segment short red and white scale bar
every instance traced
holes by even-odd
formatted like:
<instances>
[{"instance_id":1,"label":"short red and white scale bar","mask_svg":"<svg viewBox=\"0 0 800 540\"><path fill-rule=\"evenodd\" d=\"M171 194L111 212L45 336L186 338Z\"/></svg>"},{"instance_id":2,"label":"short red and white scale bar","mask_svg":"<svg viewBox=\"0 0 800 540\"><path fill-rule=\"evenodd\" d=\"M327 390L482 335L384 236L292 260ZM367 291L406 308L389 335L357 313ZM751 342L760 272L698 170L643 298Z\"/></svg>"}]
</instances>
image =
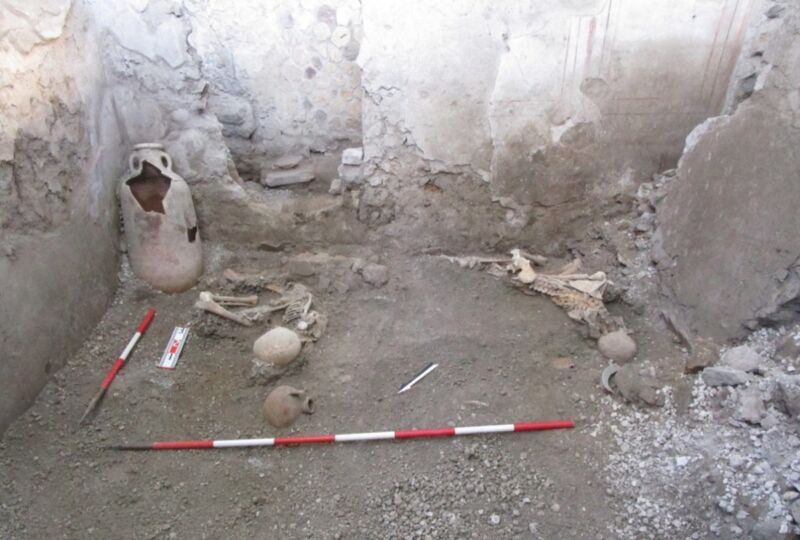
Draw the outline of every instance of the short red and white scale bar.
<instances>
[{"instance_id":1,"label":"short red and white scale bar","mask_svg":"<svg viewBox=\"0 0 800 540\"><path fill-rule=\"evenodd\" d=\"M107 391L117 374L124 365L128 357L153 320L156 313L155 309L150 308L141 322L136 331L121 354L116 360L100 384L100 388L89 404L80 420L82 424L94 410Z\"/></svg>"},{"instance_id":2,"label":"short red and white scale bar","mask_svg":"<svg viewBox=\"0 0 800 540\"><path fill-rule=\"evenodd\" d=\"M561 421L535 422L448 428L374 432L328 435L317 435L225 440L198 440L164 441L141 445L120 445L110 447L117 450L172 450L236 448L348 442L360 442L364 441L416 439L446 437L465 435L509 433L573 428L575 424L570 419Z\"/></svg>"}]
</instances>

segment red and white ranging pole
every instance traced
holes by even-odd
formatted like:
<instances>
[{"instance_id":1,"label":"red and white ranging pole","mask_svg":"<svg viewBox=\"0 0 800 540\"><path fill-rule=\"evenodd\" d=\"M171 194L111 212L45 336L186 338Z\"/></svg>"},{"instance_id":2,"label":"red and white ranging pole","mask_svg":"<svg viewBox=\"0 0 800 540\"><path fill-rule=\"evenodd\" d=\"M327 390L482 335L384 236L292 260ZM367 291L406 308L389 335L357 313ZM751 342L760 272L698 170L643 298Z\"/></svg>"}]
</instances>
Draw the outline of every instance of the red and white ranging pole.
<instances>
[{"instance_id":1,"label":"red and white ranging pole","mask_svg":"<svg viewBox=\"0 0 800 540\"><path fill-rule=\"evenodd\" d=\"M97 406L114 379L116 375L123 366L128 357L139 340L151 323L156 313L155 309L150 308L147 312L141 323L128 344L112 366L101 383L100 388L97 393L89 404L80 421L81 424Z\"/></svg>"},{"instance_id":2,"label":"red and white ranging pole","mask_svg":"<svg viewBox=\"0 0 800 540\"><path fill-rule=\"evenodd\" d=\"M384 440L397 440L448 437L465 435L508 433L572 428L576 425L569 419L559 421L537 422L431 429L422 429L399 431L387 431L330 435L317 435L225 440L190 440L164 441L135 445L117 445L109 448L117 450L178 450L201 449L217 449L274 446Z\"/></svg>"}]
</instances>

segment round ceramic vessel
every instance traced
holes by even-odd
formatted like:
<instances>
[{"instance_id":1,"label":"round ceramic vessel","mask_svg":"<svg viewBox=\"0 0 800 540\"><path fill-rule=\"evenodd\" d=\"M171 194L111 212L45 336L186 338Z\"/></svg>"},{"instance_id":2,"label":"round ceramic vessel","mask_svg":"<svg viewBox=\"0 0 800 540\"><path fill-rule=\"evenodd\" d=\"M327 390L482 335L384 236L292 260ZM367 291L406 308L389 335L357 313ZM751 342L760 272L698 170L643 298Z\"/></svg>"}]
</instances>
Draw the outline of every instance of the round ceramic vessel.
<instances>
[{"instance_id":1,"label":"round ceramic vessel","mask_svg":"<svg viewBox=\"0 0 800 540\"><path fill-rule=\"evenodd\" d=\"M180 292L192 287L202 273L202 246L195 211L188 184L172 170L172 160L161 144L155 143L137 144L129 158L129 173L119 181L118 190L124 222L125 235L131 267L136 275L163 292Z\"/></svg>"}]
</instances>

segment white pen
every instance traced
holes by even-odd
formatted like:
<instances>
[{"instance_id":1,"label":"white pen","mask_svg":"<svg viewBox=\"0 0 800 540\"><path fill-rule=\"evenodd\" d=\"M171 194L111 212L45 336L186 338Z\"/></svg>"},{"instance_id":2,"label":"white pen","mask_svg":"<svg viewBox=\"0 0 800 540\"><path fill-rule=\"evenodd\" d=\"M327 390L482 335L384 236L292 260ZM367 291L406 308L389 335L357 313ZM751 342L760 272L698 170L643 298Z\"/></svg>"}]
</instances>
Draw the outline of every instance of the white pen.
<instances>
[{"instance_id":1,"label":"white pen","mask_svg":"<svg viewBox=\"0 0 800 540\"><path fill-rule=\"evenodd\" d=\"M424 369L409 382L401 388L397 393L400 394L408 390L412 387L431 372L438 367L438 363L432 363Z\"/></svg>"}]
</instances>

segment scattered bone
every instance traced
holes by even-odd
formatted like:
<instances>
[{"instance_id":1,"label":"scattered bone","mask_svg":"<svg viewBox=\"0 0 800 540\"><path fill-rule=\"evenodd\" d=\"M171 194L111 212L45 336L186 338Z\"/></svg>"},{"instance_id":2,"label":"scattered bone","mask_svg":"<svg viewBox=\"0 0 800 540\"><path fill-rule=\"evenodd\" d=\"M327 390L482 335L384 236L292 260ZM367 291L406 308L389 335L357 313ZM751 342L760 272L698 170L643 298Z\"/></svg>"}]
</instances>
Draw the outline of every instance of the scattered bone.
<instances>
[{"instance_id":1,"label":"scattered bone","mask_svg":"<svg viewBox=\"0 0 800 540\"><path fill-rule=\"evenodd\" d=\"M307 316L298 323L298 327L301 331L304 341L317 341L324 333L327 327L328 319L326 315L312 310ZM304 329L300 329L301 324L306 327Z\"/></svg>"},{"instance_id":2,"label":"scattered bone","mask_svg":"<svg viewBox=\"0 0 800 540\"><path fill-rule=\"evenodd\" d=\"M260 291L265 289L282 295L283 288L271 281L275 279L275 274L265 273L241 273L231 269L226 269L223 273L223 278L237 290L256 291Z\"/></svg>"},{"instance_id":3,"label":"scattered bone","mask_svg":"<svg viewBox=\"0 0 800 540\"><path fill-rule=\"evenodd\" d=\"M244 326L252 326L252 322L238 314L232 312L226 309L214 301L213 296L210 292L202 291L194 307L230 320L235 322Z\"/></svg>"},{"instance_id":4,"label":"scattered bone","mask_svg":"<svg viewBox=\"0 0 800 540\"><path fill-rule=\"evenodd\" d=\"M449 262L457 264L462 268L473 269L480 266L488 264L493 266L502 264L506 265L512 262L512 258L506 257L472 256L454 256L443 253L441 249L426 250L422 252L424 253L437 256L443 258ZM548 258L540 255L533 254L520 250L516 250L523 257L538 266L543 266L548 262Z\"/></svg>"},{"instance_id":5,"label":"scattered bone","mask_svg":"<svg viewBox=\"0 0 800 540\"><path fill-rule=\"evenodd\" d=\"M258 296L254 295L242 297L226 296L209 293L211 296L211 300L220 305L235 306L255 306L258 302Z\"/></svg>"}]
</instances>

